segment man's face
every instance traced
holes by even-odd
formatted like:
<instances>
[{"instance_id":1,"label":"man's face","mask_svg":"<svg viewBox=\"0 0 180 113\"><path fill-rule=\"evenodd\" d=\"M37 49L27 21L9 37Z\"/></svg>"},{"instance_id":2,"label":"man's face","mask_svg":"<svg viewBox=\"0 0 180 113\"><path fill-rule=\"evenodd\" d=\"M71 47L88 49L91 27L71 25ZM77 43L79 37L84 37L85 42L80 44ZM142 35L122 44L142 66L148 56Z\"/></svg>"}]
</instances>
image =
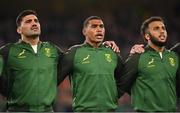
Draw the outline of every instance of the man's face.
<instances>
[{"instance_id":1,"label":"man's face","mask_svg":"<svg viewBox=\"0 0 180 113\"><path fill-rule=\"evenodd\" d=\"M92 21L91 19L88 23L87 28L86 26L83 30L83 33L86 38L86 40L90 42L91 43L100 43L104 40L105 30L104 25L102 21L103 20L94 19Z\"/></svg>"},{"instance_id":2,"label":"man's face","mask_svg":"<svg viewBox=\"0 0 180 113\"><path fill-rule=\"evenodd\" d=\"M21 24L17 29L18 33L23 35L27 37L32 37L33 38L34 37L35 38L39 36L41 32L40 25L39 21L35 15L28 15L23 18L22 19Z\"/></svg>"},{"instance_id":3,"label":"man's face","mask_svg":"<svg viewBox=\"0 0 180 113\"><path fill-rule=\"evenodd\" d=\"M155 21L149 24L149 26L148 31L149 29L149 37L150 38L146 39L155 45L160 47L165 46L167 41L166 42L167 38L167 33L164 23L160 21Z\"/></svg>"}]
</instances>

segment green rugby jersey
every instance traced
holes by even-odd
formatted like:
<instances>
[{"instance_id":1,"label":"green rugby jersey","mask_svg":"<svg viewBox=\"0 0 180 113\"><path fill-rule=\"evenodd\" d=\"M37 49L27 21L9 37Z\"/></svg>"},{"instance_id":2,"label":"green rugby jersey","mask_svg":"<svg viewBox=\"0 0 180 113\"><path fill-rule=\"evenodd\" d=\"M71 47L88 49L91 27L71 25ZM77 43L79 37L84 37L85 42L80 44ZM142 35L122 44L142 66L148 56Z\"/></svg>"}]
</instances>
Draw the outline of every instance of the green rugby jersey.
<instances>
[{"instance_id":1,"label":"green rugby jersey","mask_svg":"<svg viewBox=\"0 0 180 113\"><path fill-rule=\"evenodd\" d=\"M90 44L86 43L85 43L81 45L77 45L73 47L65 54L63 59L61 61L59 81L60 82L68 75L69 75L71 83L73 94L73 110L76 111L85 111L83 112L92 111L113 111L117 108L118 100L118 91L117 86L119 81L117 80L120 78L120 74L122 66L122 62L119 56L115 53L109 48L107 48L102 45L101 45L97 48L93 48Z\"/></svg>"},{"instance_id":2,"label":"green rugby jersey","mask_svg":"<svg viewBox=\"0 0 180 113\"><path fill-rule=\"evenodd\" d=\"M132 104L135 110L140 111L175 111L176 109L176 102L177 98L176 93L176 81L180 81L176 79L178 75L176 75L178 70L179 70L179 59L176 53L173 52L165 49L162 53L162 58L160 54L150 47L146 47L148 48L145 48L145 52L141 54L137 54L130 56L130 58L126 61L124 70L123 74L123 78L120 87L121 90L127 91L131 88L131 94Z\"/></svg>"},{"instance_id":3,"label":"green rugby jersey","mask_svg":"<svg viewBox=\"0 0 180 113\"><path fill-rule=\"evenodd\" d=\"M30 44L28 44L22 41L13 44L9 44L1 48L0 52L3 63L4 63L3 70L1 78L4 83L1 88L3 93L3 94L7 96L8 104L8 109L12 109L10 108L16 109L27 108L26 111L45 111L46 107L52 107L52 105L55 99L57 92L57 66L58 60L59 58L62 54L56 46L48 42L39 42L37 48L37 53L34 53L34 51Z\"/></svg>"},{"instance_id":4,"label":"green rugby jersey","mask_svg":"<svg viewBox=\"0 0 180 113\"><path fill-rule=\"evenodd\" d=\"M180 101L180 76L178 76L177 76L176 89L177 94L178 98L178 104ZM176 52L178 55L180 60L180 42L176 44L169 50ZM178 72L178 75L180 75L180 70L178 70L177 74ZM179 63L180 65L180 61L179 59ZM180 66L179 65L179 67L180 67Z\"/></svg>"}]
</instances>

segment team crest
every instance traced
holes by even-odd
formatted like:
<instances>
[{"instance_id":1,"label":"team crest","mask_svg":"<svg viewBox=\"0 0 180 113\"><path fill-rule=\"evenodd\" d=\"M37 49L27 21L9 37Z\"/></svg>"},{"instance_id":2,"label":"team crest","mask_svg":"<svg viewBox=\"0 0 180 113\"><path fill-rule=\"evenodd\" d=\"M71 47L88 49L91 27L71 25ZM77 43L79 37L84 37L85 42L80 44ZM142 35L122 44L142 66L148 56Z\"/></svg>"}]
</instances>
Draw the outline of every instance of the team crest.
<instances>
[{"instance_id":1,"label":"team crest","mask_svg":"<svg viewBox=\"0 0 180 113\"><path fill-rule=\"evenodd\" d=\"M112 62L111 54L105 54L105 58L108 62Z\"/></svg>"},{"instance_id":2,"label":"team crest","mask_svg":"<svg viewBox=\"0 0 180 113\"><path fill-rule=\"evenodd\" d=\"M87 64L91 62L89 60L90 56L91 55L87 55L87 56L83 58L82 63L83 64Z\"/></svg>"},{"instance_id":3,"label":"team crest","mask_svg":"<svg viewBox=\"0 0 180 113\"><path fill-rule=\"evenodd\" d=\"M18 54L18 58L26 58L25 54L24 56L25 52L25 49L24 49Z\"/></svg>"},{"instance_id":4,"label":"team crest","mask_svg":"<svg viewBox=\"0 0 180 113\"><path fill-rule=\"evenodd\" d=\"M148 68L155 67L154 61L155 61L153 57L148 63L147 66Z\"/></svg>"},{"instance_id":5,"label":"team crest","mask_svg":"<svg viewBox=\"0 0 180 113\"><path fill-rule=\"evenodd\" d=\"M51 55L51 53L50 48L46 48L44 49L45 51L45 55L48 57L52 56Z\"/></svg>"},{"instance_id":6,"label":"team crest","mask_svg":"<svg viewBox=\"0 0 180 113\"><path fill-rule=\"evenodd\" d=\"M171 66L175 66L175 62L174 58L169 58L169 62Z\"/></svg>"}]
</instances>

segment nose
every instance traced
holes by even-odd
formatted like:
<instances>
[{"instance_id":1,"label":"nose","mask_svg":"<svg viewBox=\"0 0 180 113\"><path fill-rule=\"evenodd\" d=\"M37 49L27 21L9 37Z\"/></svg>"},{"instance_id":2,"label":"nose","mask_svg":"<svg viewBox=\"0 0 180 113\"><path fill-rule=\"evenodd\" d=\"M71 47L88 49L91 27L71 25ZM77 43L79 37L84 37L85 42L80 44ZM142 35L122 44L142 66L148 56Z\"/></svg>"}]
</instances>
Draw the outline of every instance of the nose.
<instances>
[{"instance_id":1,"label":"nose","mask_svg":"<svg viewBox=\"0 0 180 113\"><path fill-rule=\"evenodd\" d=\"M160 27L160 33L164 33L166 30L166 29L162 27L161 29Z\"/></svg>"},{"instance_id":2,"label":"nose","mask_svg":"<svg viewBox=\"0 0 180 113\"><path fill-rule=\"evenodd\" d=\"M97 32L102 32L103 30L103 28L99 26L97 28Z\"/></svg>"},{"instance_id":3,"label":"nose","mask_svg":"<svg viewBox=\"0 0 180 113\"><path fill-rule=\"evenodd\" d=\"M37 25L39 23L35 20L33 20L31 21L32 25Z\"/></svg>"},{"instance_id":4,"label":"nose","mask_svg":"<svg viewBox=\"0 0 180 113\"><path fill-rule=\"evenodd\" d=\"M37 25L36 23L32 23L33 28L34 26L38 26Z\"/></svg>"},{"instance_id":5,"label":"nose","mask_svg":"<svg viewBox=\"0 0 180 113\"><path fill-rule=\"evenodd\" d=\"M32 23L32 27L37 27L37 25L38 27L37 22L33 21Z\"/></svg>"}]
</instances>

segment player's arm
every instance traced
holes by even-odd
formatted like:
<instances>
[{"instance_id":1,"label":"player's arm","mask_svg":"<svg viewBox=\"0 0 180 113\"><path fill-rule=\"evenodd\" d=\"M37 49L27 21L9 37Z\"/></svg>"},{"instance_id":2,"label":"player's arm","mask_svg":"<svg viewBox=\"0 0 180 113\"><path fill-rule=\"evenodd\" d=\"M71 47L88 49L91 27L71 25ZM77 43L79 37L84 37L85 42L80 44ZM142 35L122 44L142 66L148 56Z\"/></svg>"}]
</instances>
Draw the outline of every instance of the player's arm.
<instances>
[{"instance_id":1,"label":"player's arm","mask_svg":"<svg viewBox=\"0 0 180 113\"><path fill-rule=\"evenodd\" d=\"M119 53L120 53L120 50L116 43L113 41L107 41L103 42L103 46L104 44L105 46L111 48L114 52Z\"/></svg>"},{"instance_id":2,"label":"player's arm","mask_svg":"<svg viewBox=\"0 0 180 113\"><path fill-rule=\"evenodd\" d=\"M142 53L146 50L144 50L144 45L142 44L136 44L131 48L130 53L132 55L136 53ZM119 53L120 53L120 50L116 43L113 41L107 41L103 42L103 46L104 44L105 46L111 48L114 52Z\"/></svg>"},{"instance_id":3,"label":"player's arm","mask_svg":"<svg viewBox=\"0 0 180 113\"><path fill-rule=\"evenodd\" d=\"M0 93L4 96L8 96L8 76L6 74L6 70L8 58L9 53L10 49L13 44L9 43L10 44L6 44L6 45L1 47L0 50Z\"/></svg>"},{"instance_id":4,"label":"player's arm","mask_svg":"<svg viewBox=\"0 0 180 113\"><path fill-rule=\"evenodd\" d=\"M115 76L114 74L115 78L118 91L118 95L119 99L120 97L123 93L120 89L119 86L120 88L119 84L120 86L121 79L120 79L122 74L124 63L124 61L123 61L121 56L119 55L121 54L117 54L118 58L117 66L116 67L115 72Z\"/></svg>"},{"instance_id":5,"label":"player's arm","mask_svg":"<svg viewBox=\"0 0 180 113\"><path fill-rule=\"evenodd\" d=\"M180 62L179 60L179 64L176 76L176 88L177 96L179 99L180 101Z\"/></svg>"},{"instance_id":6,"label":"player's arm","mask_svg":"<svg viewBox=\"0 0 180 113\"><path fill-rule=\"evenodd\" d=\"M58 68L58 73L57 77L58 81L58 86L69 74L70 76L70 74L72 71L73 65L73 61L75 53L76 52L72 50L68 50L67 52L62 55L59 59Z\"/></svg>"},{"instance_id":7,"label":"player's arm","mask_svg":"<svg viewBox=\"0 0 180 113\"><path fill-rule=\"evenodd\" d=\"M180 42L176 44L169 50L176 52L179 56L180 54Z\"/></svg>"},{"instance_id":8,"label":"player's arm","mask_svg":"<svg viewBox=\"0 0 180 113\"><path fill-rule=\"evenodd\" d=\"M122 97L123 93L127 92L130 93L131 89L131 88L137 77L138 73L138 66L140 55L141 54L135 54L131 56L129 56L124 65L123 71L121 77L120 76L119 88L121 92L120 97L121 95Z\"/></svg>"},{"instance_id":9,"label":"player's arm","mask_svg":"<svg viewBox=\"0 0 180 113\"><path fill-rule=\"evenodd\" d=\"M5 77L5 75L3 75L4 64L3 57L4 56L0 55L0 93L5 96L7 95L6 86L7 81Z\"/></svg>"},{"instance_id":10,"label":"player's arm","mask_svg":"<svg viewBox=\"0 0 180 113\"><path fill-rule=\"evenodd\" d=\"M178 99L180 102L180 42L176 44L169 50L172 51L176 52L176 53L178 57L178 63L179 63L176 77L176 89L177 95L179 99Z\"/></svg>"}]
</instances>

